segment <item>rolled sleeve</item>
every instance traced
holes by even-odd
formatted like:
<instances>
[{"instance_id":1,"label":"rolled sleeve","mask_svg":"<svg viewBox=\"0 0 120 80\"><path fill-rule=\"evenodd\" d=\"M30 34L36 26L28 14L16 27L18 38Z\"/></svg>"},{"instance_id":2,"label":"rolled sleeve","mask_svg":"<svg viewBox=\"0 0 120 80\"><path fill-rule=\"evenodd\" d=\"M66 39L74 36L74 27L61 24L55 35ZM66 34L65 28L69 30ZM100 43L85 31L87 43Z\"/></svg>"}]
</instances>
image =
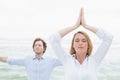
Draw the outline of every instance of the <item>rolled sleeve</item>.
<instances>
[{"instance_id":1,"label":"rolled sleeve","mask_svg":"<svg viewBox=\"0 0 120 80\"><path fill-rule=\"evenodd\" d=\"M25 60L23 59L18 59L8 58L7 61L7 63L11 65L15 65L24 66L25 64L24 65Z\"/></svg>"}]
</instances>

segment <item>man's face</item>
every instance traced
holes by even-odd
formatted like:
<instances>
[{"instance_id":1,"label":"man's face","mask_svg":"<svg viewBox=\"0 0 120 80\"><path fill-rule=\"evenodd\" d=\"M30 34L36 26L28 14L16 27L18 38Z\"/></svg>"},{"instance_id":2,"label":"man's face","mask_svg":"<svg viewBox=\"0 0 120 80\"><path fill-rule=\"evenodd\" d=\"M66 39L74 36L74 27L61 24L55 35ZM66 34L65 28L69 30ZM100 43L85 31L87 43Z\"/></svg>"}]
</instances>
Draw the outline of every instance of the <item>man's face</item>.
<instances>
[{"instance_id":1,"label":"man's face","mask_svg":"<svg viewBox=\"0 0 120 80\"><path fill-rule=\"evenodd\" d=\"M34 52L37 54L43 54L44 49L43 42L41 41L36 41L34 47Z\"/></svg>"}]
</instances>

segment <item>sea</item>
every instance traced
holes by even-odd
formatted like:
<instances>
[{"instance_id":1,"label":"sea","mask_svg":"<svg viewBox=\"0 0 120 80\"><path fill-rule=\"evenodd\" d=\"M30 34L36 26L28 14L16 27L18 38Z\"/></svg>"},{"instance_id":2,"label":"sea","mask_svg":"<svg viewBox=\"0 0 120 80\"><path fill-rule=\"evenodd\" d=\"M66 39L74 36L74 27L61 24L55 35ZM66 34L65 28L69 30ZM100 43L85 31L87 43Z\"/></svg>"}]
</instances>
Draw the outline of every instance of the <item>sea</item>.
<instances>
[{"instance_id":1,"label":"sea","mask_svg":"<svg viewBox=\"0 0 120 80\"><path fill-rule=\"evenodd\" d=\"M98 80L120 80L120 42L116 41L113 41L113 42L107 54L104 58L100 66L99 65L98 76ZM30 38L31 39L7 39L2 38L1 40L0 38L0 56L11 57L19 58L25 56L34 54L32 47L32 44L34 39ZM9 65L6 63L4 63L0 62L0 80L27 80L27 76L25 68L23 67L18 66L14 65ZM58 67L54 69L51 75L50 80L64 80L64 72L63 67ZM67 40L63 43L66 45L67 45L69 46L64 46L67 53L68 48L70 48L70 46L68 44L68 40ZM46 53L47 55L47 52L51 52L52 54L52 51L50 47L49 46ZM94 47L98 45L97 42ZM47 56L51 56L53 55L54 57L54 54L50 55Z\"/></svg>"}]
</instances>

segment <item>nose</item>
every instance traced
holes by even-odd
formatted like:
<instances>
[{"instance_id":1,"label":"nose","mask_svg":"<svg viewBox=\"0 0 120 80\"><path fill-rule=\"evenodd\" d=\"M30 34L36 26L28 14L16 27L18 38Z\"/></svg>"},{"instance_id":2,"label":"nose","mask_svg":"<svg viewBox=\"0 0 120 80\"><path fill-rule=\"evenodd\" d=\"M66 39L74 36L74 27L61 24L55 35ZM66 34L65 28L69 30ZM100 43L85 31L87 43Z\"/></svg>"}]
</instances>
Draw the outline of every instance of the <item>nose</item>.
<instances>
[{"instance_id":1,"label":"nose","mask_svg":"<svg viewBox=\"0 0 120 80\"><path fill-rule=\"evenodd\" d=\"M82 41L79 41L79 44L82 45Z\"/></svg>"}]
</instances>

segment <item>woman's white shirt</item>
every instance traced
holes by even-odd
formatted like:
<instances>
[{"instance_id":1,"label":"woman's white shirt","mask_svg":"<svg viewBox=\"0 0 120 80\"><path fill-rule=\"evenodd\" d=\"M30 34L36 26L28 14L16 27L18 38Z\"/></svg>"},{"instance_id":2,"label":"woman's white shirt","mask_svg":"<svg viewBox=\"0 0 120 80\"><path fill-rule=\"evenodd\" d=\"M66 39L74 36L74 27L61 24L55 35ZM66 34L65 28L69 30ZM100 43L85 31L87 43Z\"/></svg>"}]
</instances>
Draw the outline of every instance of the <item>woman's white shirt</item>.
<instances>
[{"instance_id":1,"label":"woman's white shirt","mask_svg":"<svg viewBox=\"0 0 120 80\"><path fill-rule=\"evenodd\" d=\"M101 38L102 42L98 48L95 54L91 56L87 56L85 60L84 60L82 64L79 63L76 58L70 55L67 55L62 47L61 42L61 37L59 33L57 32L51 36L50 37L50 42L52 47L55 52L55 53L62 63L64 67L65 75L65 80L97 80L97 68L100 63L106 54L112 42L112 40L113 36L106 31L102 29L99 29L96 33L96 34L99 38L100 40Z\"/></svg>"}]
</instances>

